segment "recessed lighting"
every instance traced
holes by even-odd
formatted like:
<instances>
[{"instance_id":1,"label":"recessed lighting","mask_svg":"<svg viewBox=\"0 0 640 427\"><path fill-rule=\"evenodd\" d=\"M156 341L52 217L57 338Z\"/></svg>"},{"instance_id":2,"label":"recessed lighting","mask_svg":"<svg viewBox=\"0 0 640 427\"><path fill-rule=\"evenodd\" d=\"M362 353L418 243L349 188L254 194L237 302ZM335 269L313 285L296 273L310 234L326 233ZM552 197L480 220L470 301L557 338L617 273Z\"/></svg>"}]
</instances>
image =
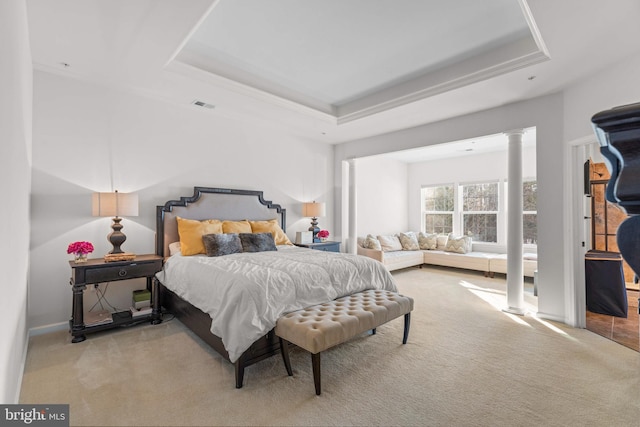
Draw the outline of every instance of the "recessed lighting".
<instances>
[{"instance_id":1,"label":"recessed lighting","mask_svg":"<svg viewBox=\"0 0 640 427\"><path fill-rule=\"evenodd\" d=\"M531 75L533 76L529 76L528 79L530 81L534 80L536 77L535 75Z\"/></svg>"},{"instance_id":2,"label":"recessed lighting","mask_svg":"<svg viewBox=\"0 0 640 427\"><path fill-rule=\"evenodd\" d=\"M65 68L71 67L70 66L70 64L65 62L60 62L60 66L61 65Z\"/></svg>"},{"instance_id":3,"label":"recessed lighting","mask_svg":"<svg viewBox=\"0 0 640 427\"><path fill-rule=\"evenodd\" d=\"M468 148L464 150L467 152L470 152L475 150L472 148Z\"/></svg>"}]
</instances>

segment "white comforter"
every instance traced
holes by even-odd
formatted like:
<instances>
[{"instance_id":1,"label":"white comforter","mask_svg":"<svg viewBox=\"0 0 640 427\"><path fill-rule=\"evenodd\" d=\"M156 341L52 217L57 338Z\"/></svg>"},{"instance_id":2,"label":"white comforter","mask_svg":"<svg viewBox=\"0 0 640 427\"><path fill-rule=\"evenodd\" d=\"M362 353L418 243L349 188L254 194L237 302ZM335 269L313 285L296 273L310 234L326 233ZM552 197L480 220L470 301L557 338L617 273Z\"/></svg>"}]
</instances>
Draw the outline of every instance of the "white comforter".
<instances>
[{"instance_id":1,"label":"white comforter","mask_svg":"<svg viewBox=\"0 0 640 427\"><path fill-rule=\"evenodd\" d=\"M283 314L368 289L397 290L394 279L381 262L362 256L312 250L298 247L278 246L278 251L234 254L218 257L173 255L165 262L164 270L156 274L161 283L181 297L210 315L212 319L211 332L222 339L231 361L235 362L250 345L273 328L278 318Z\"/></svg>"}]
</instances>

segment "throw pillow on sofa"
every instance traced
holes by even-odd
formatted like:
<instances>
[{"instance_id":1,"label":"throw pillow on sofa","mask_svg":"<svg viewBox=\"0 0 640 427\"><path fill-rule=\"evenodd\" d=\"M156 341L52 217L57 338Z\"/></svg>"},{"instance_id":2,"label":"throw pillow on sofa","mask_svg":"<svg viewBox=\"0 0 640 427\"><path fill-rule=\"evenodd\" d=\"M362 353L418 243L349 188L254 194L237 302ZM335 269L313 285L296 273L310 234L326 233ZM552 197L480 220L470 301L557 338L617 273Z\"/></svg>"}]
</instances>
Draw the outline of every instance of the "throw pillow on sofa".
<instances>
[{"instance_id":1,"label":"throw pillow on sofa","mask_svg":"<svg viewBox=\"0 0 640 427\"><path fill-rule=\"evenodd\" d=\"M382 251L386 252L395 251L401 251L403 248L401 243L398 237L393 235L387 236L378 235L377 238L381 245Z\"/></svg>"},{"instance_id":2,"label":"throw pillow on sofa","mask_svg":"<svg viewBox=\"0 0 640 427\"><path fill-rule=\"evenodd\" d=\"M369 249L378 250L382 250L381 245L377 238L370 234L365 238L364 242L363 247Z\"/></svg>"},{"instance_id":3,"label":"throw pillow on sofa","mask_svg":"<svg viewBox=\"0 0 640 427\"><path fill-rule=\"evenodd\" d=\"M471 251L472 243L471 237L467 236L455 236L450 233L447 240L445 251L458 253L465 254Z\"/></svg>"},{"instance_id":4,"label":"throw pillow on sofa","mask_svg":"<svg viewBox=\"0 0 640 427\"><path fill-rule=\"evenodd\" d=\"M446 250L446 246L448 238L448 234L438 234L437 237L437 244L436 249L442 251Z\"/></svg>"},{"instance_id":5,"label":"throw pillow on sofa","mask_svg":"<svg viewBox=\"0 0 640 427\"><path fill-rule=\"evenodd\" d=\"M418 240L419 246L421 250L435 250L437 247L437 233L433 233L429 234L428 233L420 232L418 236Z\"/></svg>"},{"instance_id":6,"label":"throw pillow on sofa","mask_svg":"<svg viewBox=\"0 0 640 427\"><path fill-rule=\"evenodd\" d=\"M414 232L409 232L405 233L399 233L398 237L399 237L403 250L414 251L419 250L420 248L417 237Z\"/></svg>"}]
</instances>

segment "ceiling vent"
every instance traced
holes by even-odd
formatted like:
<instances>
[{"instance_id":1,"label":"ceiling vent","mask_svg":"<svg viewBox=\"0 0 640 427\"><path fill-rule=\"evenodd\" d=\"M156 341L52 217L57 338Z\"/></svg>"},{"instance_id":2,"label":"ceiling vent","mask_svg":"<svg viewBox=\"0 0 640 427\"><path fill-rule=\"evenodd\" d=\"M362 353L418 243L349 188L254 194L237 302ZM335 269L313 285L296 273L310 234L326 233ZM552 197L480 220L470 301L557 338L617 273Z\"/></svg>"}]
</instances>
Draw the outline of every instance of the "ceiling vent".
<instances>
[{"instance_id":1,"label":"ceiling vent","mask_svg":"<svg viewBox=\"0 0 640 427\"><path fill-rule=\"evenodd\" d=\"M214 109L215 107L215 105L204 102L204 101L195 100L191 103L196 106L208 109Z\"/></svg>"}]
</instances>

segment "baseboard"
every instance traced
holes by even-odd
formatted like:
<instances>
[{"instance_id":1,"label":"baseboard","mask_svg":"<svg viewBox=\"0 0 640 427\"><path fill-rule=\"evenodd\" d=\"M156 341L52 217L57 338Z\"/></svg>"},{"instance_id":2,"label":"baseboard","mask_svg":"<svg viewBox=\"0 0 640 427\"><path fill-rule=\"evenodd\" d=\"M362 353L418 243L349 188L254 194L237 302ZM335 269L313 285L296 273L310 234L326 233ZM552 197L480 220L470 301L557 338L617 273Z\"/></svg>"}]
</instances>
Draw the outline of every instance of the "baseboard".
<instances>
[{"instance_id":1,"label":"baseboard","mask_svg":"<svg viewBox=\"0 0 640 427\"><path fill-rule=\"evenodd\" d=\"M29 331L28 336L31 337L59 331L64 330L69 328L69 321L59 323L42 326L34 328L30 328Z\"/></svg>"},{"instance_id":2,"label":"baseboard","mask_svg":"<svg viewBox=\"0 0 640 427\"><path fill-rule=\"evenodd\" d=\"M28 352L28 346L30 333L28 330L25 337L25 343L21 359L19 373L16 388L16 394L14 398L14 404L18 404L19 402L24 373L26 366L26 360Z\"/></svg>"},{"instance_id":3,"label":"baseboard","mask_svg":"<svg viewBox=\"0 0 640 427\"><path fill-rule=\"evenodd\" d=\"M562 318L558 316L538 311L535 316L541 319L554 321L560 323L567 324L564 318Z\"/></svg>"}]
</instances>

